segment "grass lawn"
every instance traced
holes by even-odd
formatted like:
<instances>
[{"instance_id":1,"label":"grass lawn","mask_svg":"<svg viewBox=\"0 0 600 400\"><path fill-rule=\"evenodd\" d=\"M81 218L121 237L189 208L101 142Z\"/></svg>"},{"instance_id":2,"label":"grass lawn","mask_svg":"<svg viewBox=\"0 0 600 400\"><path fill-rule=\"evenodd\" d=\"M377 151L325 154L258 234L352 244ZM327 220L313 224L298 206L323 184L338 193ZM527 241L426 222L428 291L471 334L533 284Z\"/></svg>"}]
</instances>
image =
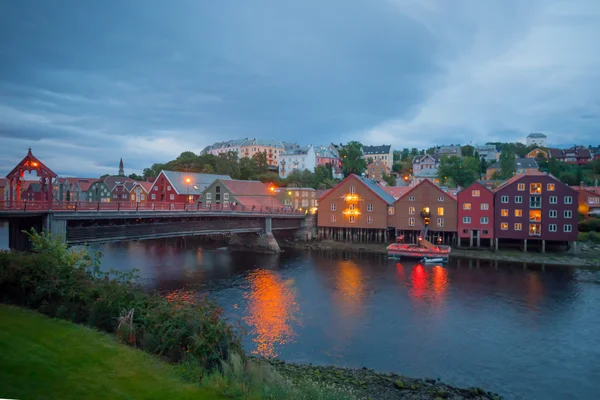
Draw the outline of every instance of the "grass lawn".
<instances>
[{"instance_id":1,"label":"grass lawn","mask_svg":"<svg viewBox=\"0 0 600 400\"><path fill-rule=\"evenodd\" d=\"M201 388L186 383L176 376L173 367L144 352L117 343L114 337L64 321L52 319L32 311L0 304L0 398L27 399L217 399L222 398Z\"/></svg>"}]
</instances>

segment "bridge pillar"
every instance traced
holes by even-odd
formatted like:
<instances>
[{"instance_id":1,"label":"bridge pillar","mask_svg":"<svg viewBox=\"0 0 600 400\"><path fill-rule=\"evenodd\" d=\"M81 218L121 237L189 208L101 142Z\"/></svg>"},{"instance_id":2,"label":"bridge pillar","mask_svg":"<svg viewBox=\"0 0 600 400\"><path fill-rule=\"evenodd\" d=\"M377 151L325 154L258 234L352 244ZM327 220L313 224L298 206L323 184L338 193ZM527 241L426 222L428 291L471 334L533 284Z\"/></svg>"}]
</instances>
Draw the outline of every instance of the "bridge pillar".
<instances>
[{"instance_id":1,"label":"bridge pillar","mask_svg":"<svg viewBox=\"0 0 600 400\"><path fill-rule=\"evenodd\" d=\"M232 250L256 252L261 253L277 253L281 252L280 246L272 233L251 233L247 234L232 234L228 247Z\"/></svg>"},{"instance_id":2,"label":"bridge pillar","mask_svg":"<svg viewBox=\"0 0 600 400\"><path fill-rule=\"evenodd\" d=\"M272 217L266 217L264 223L264 227L263 229L265 234L271 234L272 232Z\"/></svg>"},{"instance_id":3,"label":"bridge pillar","mask_svg":"<svg viewBox=\"0 0 600 400\"><path fill-rule=\"evenodd\" d=\"M61 239L66 240L67 220L56 220L53 213L49 213L45 218L43 227L45 231L49 233L53 236L63 238Z\"/></svg>"}]
</instances>

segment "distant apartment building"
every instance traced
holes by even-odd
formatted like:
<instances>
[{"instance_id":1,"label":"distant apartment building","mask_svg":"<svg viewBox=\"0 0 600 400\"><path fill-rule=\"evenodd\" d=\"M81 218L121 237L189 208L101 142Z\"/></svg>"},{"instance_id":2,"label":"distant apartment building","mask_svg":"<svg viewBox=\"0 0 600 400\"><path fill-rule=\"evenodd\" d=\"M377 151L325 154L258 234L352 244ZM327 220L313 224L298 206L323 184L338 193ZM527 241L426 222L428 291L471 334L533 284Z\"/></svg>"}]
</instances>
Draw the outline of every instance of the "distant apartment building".
<instances>
[{"instance_id":1,"label":"distant apartment building","mask_svg":"<svg viewBox=\"0 0 600 400\"><path fill-rule=\"evenodd\" d=\"M328 146L315 146L314 150L316 155L316 165L322 165L324 166L331 165L333 178L338 179L343 179L342 164L340 159L338 150L335 145L331 144Z\"/></svg>"},{"instance_id":2,"label":"distant apartment building","mask_svg":"<svg viewBox=\"0 0 600 400\"><path fill-rule=\"evenodd\" d=\"M532 146L545 147L546 143L547 136L545 134L541 133L531 133L527 136L526 141L526 145L528 146Z\"/></svg>"},{"instance_id":3,"label":"distant apartment building","mask_svg":"<svg viewBox=\"0 0 600 400\"><path fill-rule=\"evenodd\" d=\"M515 158L515 175L529 172L538 171L539 167L535 159L531 158ZM486 179L493 179L496 172L500 173L501 171L500 162L498 161L487 168L486 173Z\"/></svg>"},{"instance_id":4,"label":"distant apartment building","mask_svg":"<svg viewBox=\"0 0 600 400\"><path fill-rule=\"evenodd\" d=\"M452 157L450 156L462 157L462 149L460 145L450 145L446 146L439 146L436 151L436 155L440 157L445 156L447 156Z\"/></svg>"},{"instance_id":5,"label":"distant apartment building","mask_svg":"<svg viewBox=\"0 0 600 400\"><path fill-rule=\"evenodd\" d=\"M363 146L363 157L367 162L372 161L382 161L385 165L392 166L393 162L393 151L391 145L381 145L379 146Z\"/></svg>"},{"instance_id":6,"label":"distant apartment building","mask_svg":"<svg viewBox=\"0 0 600 400\"><path fill-rule=\"evenodd\" d=\"M296 171L300 172L307 170L313 173L316 166L317 158L313 145L309 145L308 147L301 147L289 149L282 153L279 158L279 176L284 179L294 172Z\"/></svg>"},{"instance_id":7,"label":"distant apartment building","mask_svg":"<svg viewBox=\"0 0 600 400\"><path fill-rule=\"evenodd\" d=\"M278 166L280 156L286 149L286 147L293 147L298 145L287 143L284 146L284 143L280 141L272 141L253 138L251 139L245 138L243 139L231 140L222 142L218 142L203 149L200 154L212 154L216 156L230 151L238 154L238 158L246 157L251 158L256 154L260 152L266 154L268 164L274 167Z\"/></svg>"},{"instance_id":8,"label":"distant apartment building","mask_svg":"<svg viewBox=\"0 0 600 400\"><path fill-rule=\"evenodd\" d=\"M480 145L475 147L474 151L478 153L480 160L482 157L485 161L490 162L494 162L498 160L500 156L500 152L498 151L497 150L495 145Z\"/></svg>"},{"instance_id":9,"label":"distant apartment building","mask_svg":"<svg viewBox=\"0 0 600 400\"><path fill-rule=\"evenodd\" d=\"M549 158L553 159L570 164L576 164L580 165L589 163L595 158L590 150L590 149L583 146L574 146L567 149L556 149L552 148L548 149L549 154Z\"/></svg>"},{"instance_id":10,"label":"distant apartment building","mask_svg":"<svg viewBox=\"0 0 600 400\"><path fill-rule=\"evenodd\" d=\"M307 210L311 210L319 204L316 195L316 190L312 188L299 188L285 187L283 188L278 188L274 190L275 195L284 206L286 209Z\"/></svg>"},{"instance_id":11,"label":"distant apartment building","mask_svg":"<svg viewBox=\"0 0 600 400\"><path fill-rule=\"evenodd\" d=\"M382 181L384 176L391 174L391 168L383 163L382 161L375 161L368 165L365 171L365 176L370 179L374 180L378 182Z\"/></svg>"}]
</instances>

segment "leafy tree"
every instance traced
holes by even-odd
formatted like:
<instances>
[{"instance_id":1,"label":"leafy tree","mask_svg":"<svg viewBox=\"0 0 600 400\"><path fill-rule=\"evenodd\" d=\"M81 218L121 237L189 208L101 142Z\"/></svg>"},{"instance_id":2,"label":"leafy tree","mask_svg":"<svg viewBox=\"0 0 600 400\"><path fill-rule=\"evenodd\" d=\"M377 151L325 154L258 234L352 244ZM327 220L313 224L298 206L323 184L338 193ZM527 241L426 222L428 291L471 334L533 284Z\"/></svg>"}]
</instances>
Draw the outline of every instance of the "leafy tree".
<instances>
[{"instance_id":1,"label":"leafy tree","mask_svg":"<svg viewBox=\"0 0 600 400\"><path fill-rule=\"evenodd\" d=\"M410 156L414 156L412 157L419 155L419 150L416 148L412 148L410 152Z\"/></svg>"},{"instance_id":2,"label":"leafy tree","mask_svg":"<svg viewBox=\"0 0 600 400\"><path fill-rule=\"evenodd\" d=\"M591 164L592 169L595 174L600 174L600 159L595 159Z\"/></svg>"},{"instance_id":3,"label":"leafy tree","mask_svg":"<svg viewBox=\"0 0 600 400\"><path fill-rule=\"evenodd\" d=\"M437 147L432 147L428 148L425 152L427 154L428 154L432 155L436 153L437 149Z\"/></svg>"},{"instance_id":4,"label":"leafy tree","mask_svg":"<svg viewBox=\"0 0 600 400\"><path fill-rule=\"evenodd\" d=\"M244 180L251 180L258 175L257 170L258 172L257 165L255 158L244 157L239 160L239 168L240 172L239 179Z\"/></svg>"},{"instance_id":5,"label":"leafy tree","mask_svg":"<svg viewBox=\"0 0 600 400\"><path fill-rule=\"evenodd\" d=\"M138 175L134 173L131 174L127 177L129 178L138 181L143 181L145 180L143 176Z\"/></svg>"},{"instance_id":6,"label":"leafy tree","mask_svg":"<svg viewBox=\"0 0 600 400\"><path fill-rule=\"evenodd\" d=\"M438 168L438 178L442 184L443 183L450 181L454 182L457 186L465 187L476 181L480 175L479 171L480 169L480 161L472 157L466 157L462 158L455 156L447 157L449 156L443 156L440 161L440 165Z\"/></svg>"},{"instance_id":7,"label":"leafy tree","mask_svg":"<svg viewBox=\"0 0 600 400\"><path fill-rule=\"evenodd\" d=\"M373 158L371 157L367 157L367 159L366 164L368 165L374 162Z\"/></svg>"},{"instance_id":8,"label":"leafy tree","mask_svg":"<svg viewBox=\"0 0 600 400\"><path fill-rule=\"evenodd\" d=\"M111 174L105 174L101 176L100 177L101 180L106 178L107 177L111 176L109 175Z\"/></svg>"},{"instance_id":9,"label":"leafy tree","mask_svg":"<svg viewBox=\"0 0 600 400\"><path fill-rule=\"evenodd\" d=\"M210 174L214 174L215 172L215 171L211 164L205 164L202 168L201 173Z\"/></svg>"},{"instance_id":10,"label":"leafy tree","mask_svg":"<svg viewBox=\"0 0 600 400\"><path fill-rule=\"evenodd\" d=\"M143 171L143 177L146 179L151 178L155 178L159 175L162 170L166 169L165 164L155 163L149 168L145 168Z\"/></svg>"},{"instance_id":11,"label":"leafy tree","mask_svg":"<svg viewBox=\"0 0 600 400\"><path fill-rule=\"evenodd\" d=\"M217 174L224 174L229 176L234 179L238 179L240 174L240 170L238 162L238 158L237 153L230 151L226 153L222 153L217 156L217 161L215 170Z\"/></svg>"},{"instance_id":12,"label":"leafy tree","mask_svg":"<svg viewBox=\"0 0 600 400\"><path fill-rule=\"evenodd\" d=\"M480 160L480 168L479 170L480 174L485 174L487 170L488 167L491 166L491 162L488 166L488 163L484 157L481 157Z\"/></svg>"},{"instance_id":13,"label":"leafy tree","mask_svg":"<svg viewBox=\"0 0 600 400\"><path fill-rule=\"evenodd\" d=\"M342 161L342 167L344 176L348 176L353 173L360 174L366 169L366 162L363 157L362 150L362 144L356 141L351 141L339 151L340 157Z\"/></svg>"},{"instance_id":14,"label":"leafy tree","mask_svg":"<svg viewBox=\"0 0 600 400\"><path fill-rule=\"evenodd\" d=\"M475 157L474 151L474 147L471 145L466 145L461 147L462 156L465 157Z\"/></svg>"},{"instance_id":15,"label":"leafy tree","mask_svg":"<svg viewBox=\"0 0 600 400\"><path fill-rule=\"evenodd\" d=\"M268 171L269 166L266 151L262 151L264 152L258 152L253 155L253 159L254 159L256 167L256 171L260 174L265 173Z\"/></svg>"},{"instance_id":16,"label":"leafy tree","mask_svg":"<svg viewBox=\"0 0 600 400\"><path fill-rule=\"evenodd\" d=\"M500 158L500 173L501 179L508 179L515 175L516 169L515 157L513 151L512 147L508 145L505 145L502 151Z\"/></svg>"},{"instance_id":17,"label":"leafy tree","mask_svg":"<svg viewBox=\"0 0 600 400\"><path fill-rule=\"evenodd\" d=\"M401 152L397 150L394 150L393 153L393 162L396 162L401 160L402 156Z\"/></svg>"},{"instance_id":18,"label":"leafy tree","mask_svg":"<svg viewBox=\"0 0 600 400\"><path fill-rule=\"evenodd\" d=\"M315 172L313 173L312 180L310 186L314 188L316 188L322 183L331 178L330 172L326 167L322 165L318 165L315 169Z\"/></svg>"},{"instance_id":19,"label":"leafy tree","mask_svg":"<svg viewBox=\"0 0 600 400\"><path fill-rule=\"evenodd\" d=\"M395 186L396 184L396 180L395 176L390 174L385 173L382 175L382 179L390 186Z\"/></svg>"},{"instance_id":20,"label":"leafy tree","mask_svg":"<svg viewBox=\"0 0 600 400\"><path fill-rule=\"evenodd\" d=\"M410 157L410 150L407 148L403 148L402 152L401 153L401 161L407 161Z\"/></svg>"}]
</instances>

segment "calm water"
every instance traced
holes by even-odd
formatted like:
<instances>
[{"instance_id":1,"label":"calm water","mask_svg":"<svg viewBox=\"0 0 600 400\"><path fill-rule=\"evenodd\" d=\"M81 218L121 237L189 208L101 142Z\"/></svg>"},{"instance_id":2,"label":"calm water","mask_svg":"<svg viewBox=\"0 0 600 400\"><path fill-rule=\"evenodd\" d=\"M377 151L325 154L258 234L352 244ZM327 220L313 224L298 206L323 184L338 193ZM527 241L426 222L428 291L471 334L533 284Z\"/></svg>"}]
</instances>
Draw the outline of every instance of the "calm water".
<instances>
[{"instance_id":1,"label":"calm water","mask_svg":"<svg viewBox=\"0 0 600 400\"><path fill-rule=\"evenodd\" d=\"M119 269L139 268L145 285L167 291L184 288L209 294L222 305L229 317L246 325L250 332L245 343L249 351L268 356L276 356L289 361L371 368L382 371L393 371L411 376L437 378L461 386L480 386L511 398L538 399L597 399L600 395L600 272L573 269L568 267L542 267L503 264L497 268L485 262L453 261L450 265L425 267L408 262L398 263L385 257L291 252L280 255L263 255L222 252L178 239L170 242L121 243L102 246L104 267Z\"/></svg>"}]
</instances>

